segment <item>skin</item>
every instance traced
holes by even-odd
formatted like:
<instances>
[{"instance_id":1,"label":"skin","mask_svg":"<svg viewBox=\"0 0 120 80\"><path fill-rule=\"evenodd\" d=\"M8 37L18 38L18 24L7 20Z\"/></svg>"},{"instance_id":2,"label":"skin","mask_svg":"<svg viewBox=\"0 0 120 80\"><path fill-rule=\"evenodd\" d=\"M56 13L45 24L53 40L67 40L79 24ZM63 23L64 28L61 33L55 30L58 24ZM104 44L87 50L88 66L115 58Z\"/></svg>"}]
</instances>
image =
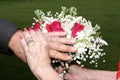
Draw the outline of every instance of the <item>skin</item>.
<instances>
[{"instance_id":1,"label":"skin","mask_svg":"<svg viewBox=\"0 0 120 80\"><path fill-rule=\"evenodd\" d=\"M76 42L72 40L68 40L63 38L58 38L61 37L62 37L66 35L66 33L60 33L62 32L58 33L60 32L56 33L58 32L54 33L45 34L46 39L48 44L50 57L54 57L58 59L66 60L70 60L71 58L70 56L60 53L60 51L64 51L66 52L70 50L72 50L69 52L75 52L76 50L69 46L68 45L66 49L65 43L66 44L73 44ZM84 80L83 77L79 77L84 75L80 74L83 72L81 72L82 70L87 72L84 72L87 77L87 79L91 78L89 79L93 78L92 76L93 76L95 76L93 77L97 79L95 80L100 80L102 79L103 80L103 79L108 80L115 80L115 78L116 72L104 71L97 70L83 69L82 68L75 65L74 65L70 67L68 71L69 73L65 75L65 78L68 78L68 80L77 80L82 79ZM26 59L25 55L24 50L22 47L21 43L19 39L19 36L24 36L23 31L19 30L15 32L10 41L8 46L9 46L11 50L15 53L15 55L25 62L26 62ZM51 42L51 36L54 36L55 37L54 41ZM61 44L61 47L63 47L61 50L59 46ZM54 45L58 45L58 47L56 46L52 46ZM76 73L76 70L80 72ZM100 74L97 76L94 74L96 74ZM106 75L107 78L105 78L105 76L103 76ZM40 68L38 69L42 69L44 68ZM47 72L47 68L45 68L46 70ZM112 77L107 77L110 76ZM99 78L102 77L104 78ZM112 79L107 79L110 78ZM92 75L91 77L91 73ZM100 75L102 74L104 75ZM95 79L91 79L94 80Z\"/></svg>"},{"instance_id":2,"label":"skin","mask_svg":"<svg viewBox=\"0 0 120 80\"><path fill-rule=\"evenodd\" d=\"M53 58L64 60L71 60L72 58L72 57L66 54L60 53L64 51L65 52L75 52L77 49L73 47L66 45L67 44L74 44L75 42L75 40L67 39L61 37L63 37L68 34L64 32L54 32L52 33L48 33L44 34L46 41L47 39L48 46L50 50L49 51L50 57ZM26 59L25 54L19 39L19 36L24 36L23 31L19 30L15 32L13 36L12 36L10 41L8 45L11 50L15 53L15 55L23 61L26 62ZM52 40L51 42L51 36L55 37L54 38L53 42Z\"/></svg>"},{"instance_id":3,"label":"skin","mask_svg":"<svg viewBox=\"0 0 120 80\"><path fill-rule=\"evenodd\" d=\"M50 57L48 45L47 41L46 41L44 36L40 31L36 31L36 32L32 30L31 29L28 33L27 29L24 33L25 36L20 38L21 40L22 45L24 49L26 58L27 60L27 62L30 68L33 73L37 78L39 80L61 80L63 79L59 77L57 73L58 72L55 72L53 68L51 66L50 61Z\"/></svg>"},{"instance_id":4,"label":"skin","mask_svg":"<svg viewBox=\"0 0 120 80\"><path fill-rule=\"evenodd\" d=\"M71 65L68 70L68 72L64 77L65 79L70 80L116 80L116 75L117 71L110 71L96 70L86 69L81 67L77 65Z\"/></svg>"}]
</instances>

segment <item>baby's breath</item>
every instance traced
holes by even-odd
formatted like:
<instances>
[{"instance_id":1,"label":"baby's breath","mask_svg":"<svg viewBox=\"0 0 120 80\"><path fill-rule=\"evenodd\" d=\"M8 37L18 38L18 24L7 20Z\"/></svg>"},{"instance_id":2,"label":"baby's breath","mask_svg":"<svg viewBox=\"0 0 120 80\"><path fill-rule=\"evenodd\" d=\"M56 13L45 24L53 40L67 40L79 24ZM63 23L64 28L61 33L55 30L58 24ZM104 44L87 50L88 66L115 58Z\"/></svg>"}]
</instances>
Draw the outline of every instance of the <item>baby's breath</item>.
<instances>
[{"instance_id":1,"label":"baby's breath","mask_svg":"<svg viewBox=\"0 0 120 80\"><path fill-rule=\"evenodd\" d=\"M49 11L48 11L45 16L45 13L41 10L36 10L35 13L37 17L36 19L34 16L34 20L37 22L41 22L40 23L42 27L43 32L47 32L46 27L46 25L51 23L55 21L60 21L61 24L64 31L68 32L68 36L67 34L66 38L71 39L73 39L71 31L73 29L74 23L78 23L84 26L84 29L82 31L78 32L77 31L77 35L74 39L76 40L76 44L72 45L78 49L76 53L75 54L69 53L67 53L73 57L73 58L71 62L66 62L59 60L52 60L52 64L53 63L55 64L59 62L61 66L66 66L64 67L68 68L70 63L73 62L77 63L78 65L85 66L84 63L89 61L89 64L95 64L95 67L99 66L98 65L97 60L98 60L107 53L104 53L102 48L100 48L104 45L108 45L106 41L102 39L101 35L100 37L100 32L97 30L100 30L100 26L96 24L94 28L91 23L91 22L87 20L81 16L77 16L77 9L74 7L72 7L68 9L66 7L62 7L62 9L60 13L56 12L54 15ZM41 23L44 21L44 24ZM102 61L105 62L105 60Z\"/></svg>"}]
</instances>

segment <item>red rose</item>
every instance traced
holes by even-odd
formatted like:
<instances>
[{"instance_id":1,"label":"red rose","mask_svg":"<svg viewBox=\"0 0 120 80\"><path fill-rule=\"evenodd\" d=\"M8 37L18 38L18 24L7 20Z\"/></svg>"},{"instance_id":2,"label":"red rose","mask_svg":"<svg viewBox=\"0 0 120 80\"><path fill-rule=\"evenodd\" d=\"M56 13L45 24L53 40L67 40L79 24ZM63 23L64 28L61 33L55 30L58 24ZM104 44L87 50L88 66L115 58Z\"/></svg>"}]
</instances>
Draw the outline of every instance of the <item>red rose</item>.
<instances>
[{"instance_id":1,"label":"red rose","mask_svg":"<svg viewBox=\"0 0 120 80\"><path fill-rule=\"evenodd\" d=\"M77 33L78 32L82 31L84 28L84 26L78 23L75 23L73 28L72 31L72 36L75 37L76 37Z\"/></svg>"},{"instance_id":2,"label":"red rose","mask_svg":"<svg viewBox=\"0 0 120 80\"><path fill-rule=\"evenodd\" d=\"M41 31L40 24L39 22L36 22L32 29L36 30L40 29Z\"/></svg>"},{"instance_id":3,"label":"red rose","mask_svg":"<svg viewBox=\"0 0 120 80\"><path fill-rule=\"evenodd\" d=\"M57 21L55 21L52 23L47 25L46 28L48 31L49 32L60 32L64 31L61 27L61 23Z\"/></svg>"}]
</instances>

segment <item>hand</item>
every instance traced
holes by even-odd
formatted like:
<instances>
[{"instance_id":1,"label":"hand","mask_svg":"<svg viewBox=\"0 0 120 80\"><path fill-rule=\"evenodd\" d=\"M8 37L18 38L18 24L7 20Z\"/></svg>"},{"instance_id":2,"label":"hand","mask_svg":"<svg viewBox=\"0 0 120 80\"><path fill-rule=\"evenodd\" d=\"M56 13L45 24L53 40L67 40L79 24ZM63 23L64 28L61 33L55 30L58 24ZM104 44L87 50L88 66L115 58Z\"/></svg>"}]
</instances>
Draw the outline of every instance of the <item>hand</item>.
<instances>
[{"instance_id":1,"label":"hand","mask_svg":"<svg viewBox=\"0 0 120 80\"><path fill-rule=\"evenodd\" d=\"M68 73L65 74L64 78L68 80L89 80L92 79L88 77L91 75L88 75L90 70L83 68L77 65L71 65L68 70Z\"/></svg>"},{"instance_id":2,"label":"hand","mask_svg":"<svg viewBox=\"0 0 120 80\"><path fill-rule=\"evenodd\" d=\"M25 40L22 36L21 41L22 45L24 49L27 61L29 66L30 66L31 70L35 69L40 66L45 65L50 65L50 60L48 52L48 48L47 43L43 35L40 31L36 31L36 32L32 30L28 32L25 28L24 33Z\"/></svg>"},{"instance_id":3,"label":"hand","mask_svg":"<svg viewBox=\"0 0 120 80\"><path fill-rule=\"evenodd\" d=\"M61 80L61 79L58 75L52 68L50 62L50 57L48 53L49 52L48 49L47 43L44 36L43 35L40 31L36 31L36 32L32 30L31 30L28 32L25 28L24 37L21 37L21 41L24 51L25 49L25 53L27 61L27 62L31 70L36 77L40 80L40 79L45 80L54 80L58 79L56 80ZM48 75L47 77L45 76ZM52 75L49 75L50 74Z\"/></svg>"},{"instance_id":4,"label":"hand","mask_svg":"<svg viewBox=\"0 0 120 80\"><path fill-rule=\"evenodd\" d=\"M77 65L72 65L70 66L69 67L66 74L64 75L64 79L67 80L90 80L86 78L89 77L85 74L88 73L89 69L87 72L87 69L85 69ZM60 66L59 67L57 71L57 73L61 74L63 72L64 68Z\"/></svg>"},{"instance_id":5,"label":"hand","mask_svg":"<svg viewBox=\"0 0 120 80\"><path fill-rule=\"evenodd\" d=\"M81 67L77 65L71 65L68 70L68 72L64 77L65 79L70 80L115 80L116 75L116 71L112 71L98 70L86 69Z\"/></svg>"},{"instance_id":6,"label":"hand","mask_svg":"<svg viewBox=\"0 0 120 80\"><path fill-rule=\"evenodd\" d=\"M45 36L47 40L48 44L48 45L50 49L49 52L50 50L50 57L64 60L70 60L73 58L67 54L61 52L72 52L73 53L77 51L77 49L69 45L72 45L70 44L75 44L75 40L71 39L69 39L63 38L68 34L65 32L52 32L48 33L45 33ZM68 45L66 45L67 43Z\"/></svg>"}]
</instances>

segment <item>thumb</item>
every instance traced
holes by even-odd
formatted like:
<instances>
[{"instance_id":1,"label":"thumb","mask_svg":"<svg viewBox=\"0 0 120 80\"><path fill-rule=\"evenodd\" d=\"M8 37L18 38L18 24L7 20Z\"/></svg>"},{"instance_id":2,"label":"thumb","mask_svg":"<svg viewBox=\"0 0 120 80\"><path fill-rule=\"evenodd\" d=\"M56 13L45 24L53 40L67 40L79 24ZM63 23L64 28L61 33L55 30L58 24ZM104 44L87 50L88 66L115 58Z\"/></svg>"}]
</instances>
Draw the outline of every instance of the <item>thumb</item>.
<instances>
[{"instance_id":1,"label":"thumb","mask_svg":"<svg viewBox=\"0 0 120 80\"><path fill-rule=\"evenodd\" d=\"M78 72L79 66L75 65L71 65L68 70L69 73L72 74L76 74Z\"/></svg>"},{"instance_id":2,"label":"thumb","mask_svg":"<svg viewBox=\"0 0 120 80\"><path fill-rule=\"evenodd\" d=\"M67 73L64 75L64 79L67 80L75 80L71 74Z\"/></svg>"}]
</instances>

